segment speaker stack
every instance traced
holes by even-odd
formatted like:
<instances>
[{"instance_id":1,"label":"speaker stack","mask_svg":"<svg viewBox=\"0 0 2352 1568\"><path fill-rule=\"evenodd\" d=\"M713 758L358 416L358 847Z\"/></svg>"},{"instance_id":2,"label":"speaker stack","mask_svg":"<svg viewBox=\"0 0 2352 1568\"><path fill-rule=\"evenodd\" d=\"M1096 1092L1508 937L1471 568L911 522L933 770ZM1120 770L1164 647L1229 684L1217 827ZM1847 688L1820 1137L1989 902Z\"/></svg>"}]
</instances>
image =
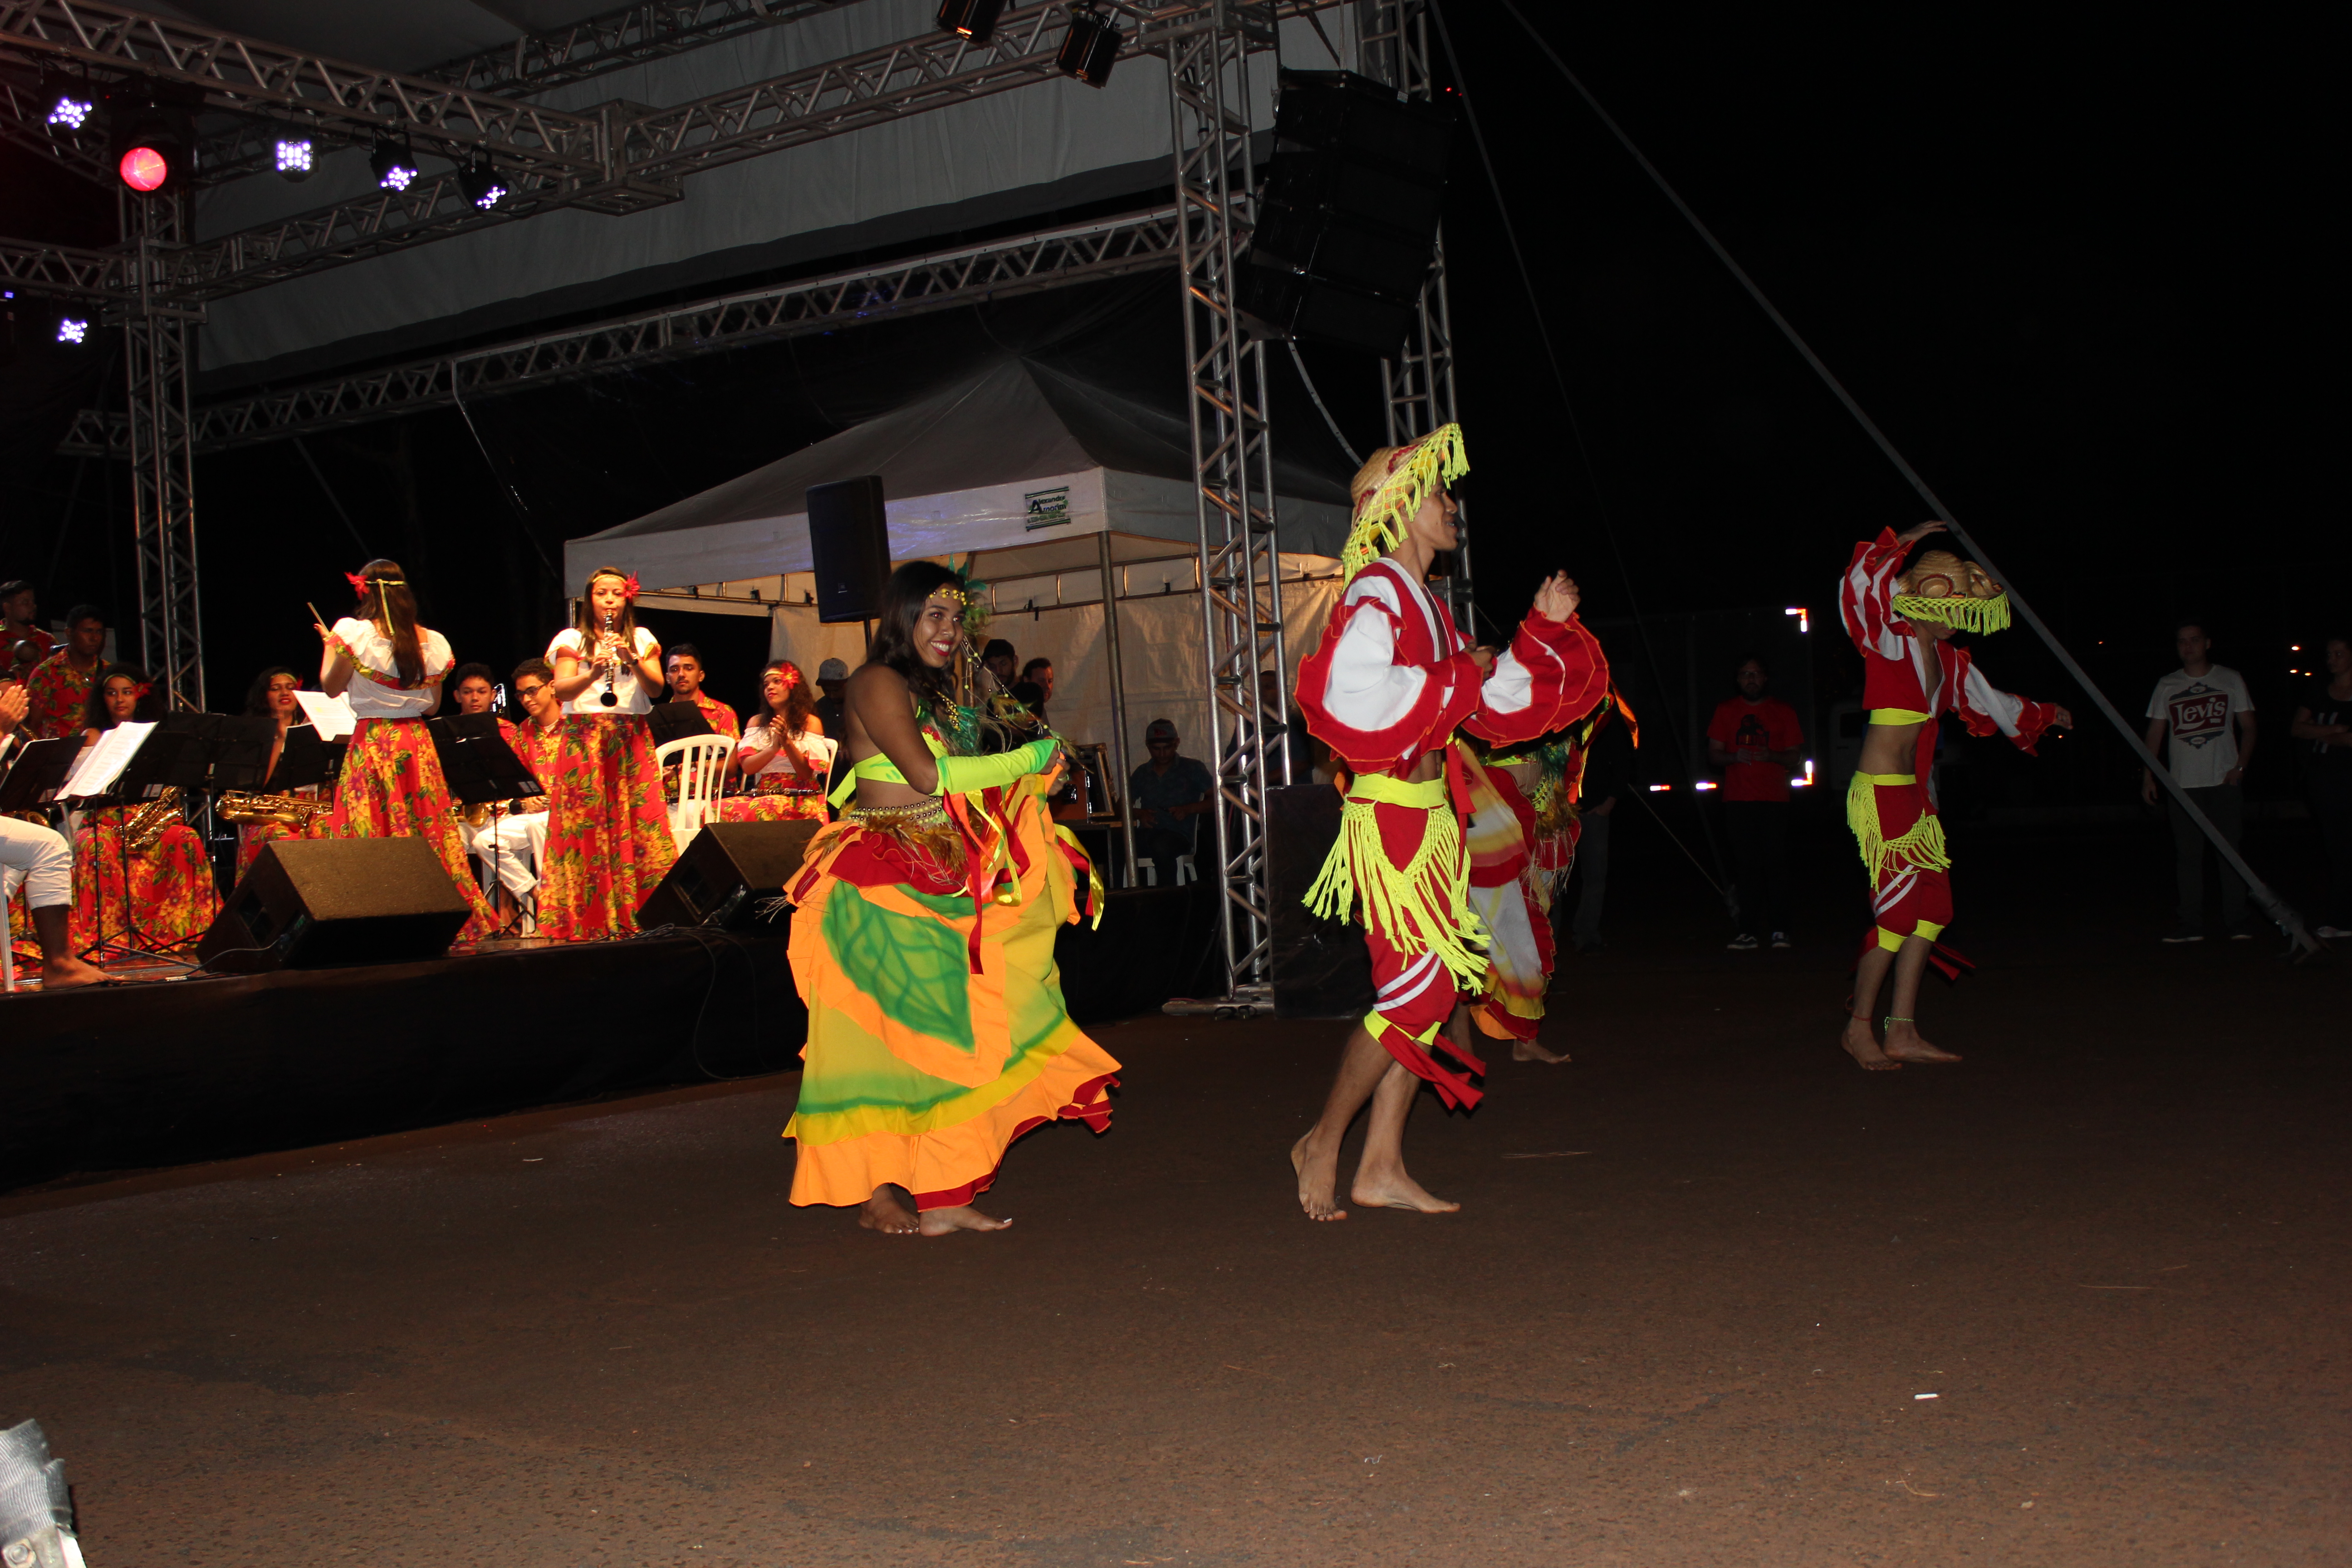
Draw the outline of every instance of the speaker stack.
<instances>
[{"instance_id":1,"label":"speaker stack","mask_svg":"<svg viewBox=\"0 0 2352 1568\"><path fill-rule=\"evenodd\" d=\"M1416 318L1419 297L1433 261L1453 126L1449 113L1426 102L1399 100L1392 89L1353 73L1284 71L1276 119L1276 147L1262 189L1256 228L1237 281L1236 304L1256 333L1396 356Z\"/></svg>"},{"instance_id":2,"label":"speaker stack","mask_svg":"<svg viewBox=\"0 0 2352 1568\"><path fill-rule=\"evenodd\" d=\"M705 823L638 911L640 930L669 926L742 929L761 922L760 906L779 896L803 863L805 847L822 823L806 819L785 822ZM779 917L772 926L780 935L785 924Z\"/></svg>"},{"instance_id":3,"label":"speaker stack","mask_svg":"<svg viewBox=\"0 0 2352 1568\"><path fill-rule=\"evenodd\" d=\"M470 915L468 907L434 849L421 837L270 840L237 883L199 944L199 959L215 973L240 973L433 959L444 954Z\"/></svg>"},{"instance_id":4,"label":"speaker stack","mask_svg":"<svg viewBox=\"0 0 2352 1568\"><path fill-rule=\"evenodd\" d=\"M809 487L805 496L819 621L826 624L877 619L883 593L891 571L883 484L880 477L869 476Z\"/></svg>"}]
</instances>

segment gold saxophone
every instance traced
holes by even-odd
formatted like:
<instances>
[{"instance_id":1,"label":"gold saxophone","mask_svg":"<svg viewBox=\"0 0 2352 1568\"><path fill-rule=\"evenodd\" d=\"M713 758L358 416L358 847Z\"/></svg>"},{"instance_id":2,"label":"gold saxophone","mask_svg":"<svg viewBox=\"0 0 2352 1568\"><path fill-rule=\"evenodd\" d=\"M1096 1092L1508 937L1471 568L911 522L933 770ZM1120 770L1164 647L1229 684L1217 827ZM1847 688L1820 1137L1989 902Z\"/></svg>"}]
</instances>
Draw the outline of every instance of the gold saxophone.
<instances>
[{"instance_id":1,"label":"gold saxophone","mask_svg":"<svg viewBox=\"0 0 2352 1568\"><path fill-rule=\"evenodd\" d=\"M140 805L127 817L121 831L124 848L127 853L143 856L153 848L170 825L181 820L181 792L178 786L167 786L154 797Z\"/></svg>"},{"instance_id":2,"label":"gold saxophone","mask_svg":"<svg viewBox=\"0 0 2352 1568\"><path fill-rule=\"evenodd\" d=\"M331 801L308 799L291 795L273 795L230 790L215 797L215 811L222 819L243 824L276 823L307 835L314 819L331 809Z\"/></svg>"}]
</instances>

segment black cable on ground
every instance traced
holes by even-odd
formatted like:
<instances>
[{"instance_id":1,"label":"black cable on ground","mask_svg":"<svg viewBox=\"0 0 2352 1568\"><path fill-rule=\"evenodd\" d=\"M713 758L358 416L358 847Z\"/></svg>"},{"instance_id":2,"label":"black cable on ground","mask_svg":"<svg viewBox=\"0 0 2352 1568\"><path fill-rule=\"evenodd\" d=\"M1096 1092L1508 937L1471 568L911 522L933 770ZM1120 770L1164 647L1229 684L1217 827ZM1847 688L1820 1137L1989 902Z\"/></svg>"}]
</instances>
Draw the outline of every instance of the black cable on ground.
<instances>
[{"instance_id":1,"label":"black cable on ground","mask_svg":"<svg viewBox=\"0 0 2352 1568\"><path fill-rule=\"evenodd\" d=\"M2322 946L2306 930L2299 914L2260 878L2147 747L2141 734L2120 712L1915 468L1678 193L1511 0L1499 2L1731 274L1951 534L2005 588L2012 605L2150 772L2210 840L2225 865L2241 876L2256 902L2290 940L2290 956L2316 953ZM1436 0L1431 7L1444 28Z\"/></svg>"},{"instance_id":2,"label":"black cable on ground","mask_svg":"<svg viewBox=\"0 0 2352 1568\"><path fill-rule=\"evenodd\" d=\"M1487 179L1570 430L1575 447L1593 497L1594 516L1610 548L1651 675L1663 700L1666 686L1644 616L1598 479L1597 469L1570 393L1511 216L1472 100L1471 92L1445 22L1442 0L1432 0L1430 10L1464 105L1465 117ZM1669 726L1667 732L1676 750L1681 770L1687 779L1697 776L1677 726ZM1696 813L1701 831L1720 873L1724 863L1705 810ZM1707 880L1725 900L1727 913L1738 917L1730 894L1725 891L1729 876Z\"/></svg>"}]
</instances>

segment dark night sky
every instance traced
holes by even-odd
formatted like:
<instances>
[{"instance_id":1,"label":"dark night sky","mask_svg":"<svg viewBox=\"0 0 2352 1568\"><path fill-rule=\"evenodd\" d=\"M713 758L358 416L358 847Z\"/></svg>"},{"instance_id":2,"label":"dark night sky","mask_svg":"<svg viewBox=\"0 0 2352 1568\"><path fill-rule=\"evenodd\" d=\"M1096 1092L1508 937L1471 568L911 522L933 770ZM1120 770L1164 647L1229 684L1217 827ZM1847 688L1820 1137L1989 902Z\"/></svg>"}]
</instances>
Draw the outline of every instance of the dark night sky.
<instances>
[{"instance_id":1,"label":"dark night sky","mask_svg":"<svg viewBox=\"0 0 2352 1568\"><path fill-rule=\"evenodd\" d=\"M2194 32L2135 16L2137 30L1901 11L1787 15L1522 4L1559 49L2131 713L2168 661L2170 616L2207 615L2273 714L2286 695L2287 647L2347 623L2345 523L2322 465L2339 447L2346 395L2321 369L2341 334L2328 264L2341 163L2315 48L2273 26L2210 13ZM1645 612L1829 602L1853 540L1927 514L1790 350L1492 0L1452 0L1446 9L1591 458L1580 456L1475 150L1460 139L1446 219L1483 602L1507 616L1551 564L1576 572L1596 619L1624 616L1629 578ZM792 345L480 405L484 437L522 503L520 517L453 412L312 439L310 447L373 549L402 554L464 657L510 662L552 627L536 553L776 457L856 417L864 398L985 341L1042 331L1034 302ZM214 704L224 707L257 663L309 647L300 599L327 594L356 549L289 444L199 460ZM35 577L52 613L83 596L128 605L125 497L95 463L83 468L71 531L59 534L77 465L43 456L102 363L62 361L35 305L0 375L0 574ZM102 241L111 211L0 147L0 233ZM1341 353L1308 352L1318 382L1360 444L1378 434L1372 366ZM2003 683L2083 706L2021 628L1982 655ZM1277 440L1303 456L1329 443L1297 397L1278 402Z\"/></svg>"}]
</instances>

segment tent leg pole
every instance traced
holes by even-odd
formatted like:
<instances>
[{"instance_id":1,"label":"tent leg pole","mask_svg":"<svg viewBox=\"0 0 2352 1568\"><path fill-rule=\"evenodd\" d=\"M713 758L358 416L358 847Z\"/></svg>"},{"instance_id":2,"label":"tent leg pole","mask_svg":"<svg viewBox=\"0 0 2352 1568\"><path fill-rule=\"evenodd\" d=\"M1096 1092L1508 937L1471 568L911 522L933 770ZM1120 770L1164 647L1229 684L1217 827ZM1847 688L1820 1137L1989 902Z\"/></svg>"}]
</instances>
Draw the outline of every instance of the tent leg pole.
<instances>
[{"instance_id":1,"label":"tent leg pole","mask_svg":"<svg viewBox=\"0 0 2352 1568\"><path fill-rule=\"evenodd\" d=\"M1119 628L1117 580L1110 533L1098 534L1099 563L1102 584L1110 693L1112 763L1116 776L1124 857L1121 885L1130 889L1138 885L1132 805L1127 791L1129 771L1127 741L1128 728Z\"/></svg>"}]
</instances>

